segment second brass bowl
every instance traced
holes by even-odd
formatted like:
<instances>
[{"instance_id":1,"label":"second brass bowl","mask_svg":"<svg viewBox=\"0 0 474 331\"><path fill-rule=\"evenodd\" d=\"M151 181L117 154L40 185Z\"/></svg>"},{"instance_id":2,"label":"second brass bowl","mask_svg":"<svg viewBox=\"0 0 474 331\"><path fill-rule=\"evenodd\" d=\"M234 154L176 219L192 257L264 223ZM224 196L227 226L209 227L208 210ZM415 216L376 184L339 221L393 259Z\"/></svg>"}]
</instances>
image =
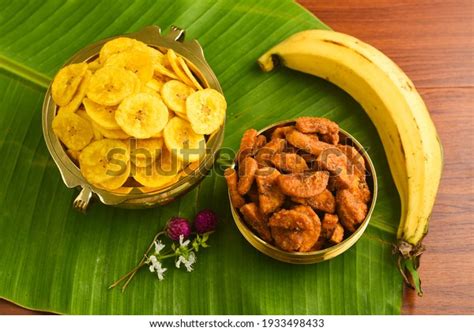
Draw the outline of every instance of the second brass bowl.
<instances>
[{"instance_id":1,"label":"second brass bowl","mask_svg":"<svg viewBox=\"0 0 474 331\"><path fill-rule=\"evenodd\" d=\"M372 199L370 203L367 215L365 219L355 232L345 239L340 243L322 250L307 252L290 252L284 251L263 240L252 231L241 217L239 211L230 202L231 212L234 220L239 230L244 237L251 245L264 254L282 262L297 264L310 264L325 261L333 258L343 253L355 244L361 237L368 225L376 203L378 186L375 169L369 156L361 144L355 138L345 131L340 128L340 141L356 148L363 157L365 161L368 173L366 177L368 185L372 194ZM290 120L277 123L260 130L258 134L264 133L277 127L294 124L294 120ZM236 167L235 163L231 166Z\"/></svg>"}]
</instances>

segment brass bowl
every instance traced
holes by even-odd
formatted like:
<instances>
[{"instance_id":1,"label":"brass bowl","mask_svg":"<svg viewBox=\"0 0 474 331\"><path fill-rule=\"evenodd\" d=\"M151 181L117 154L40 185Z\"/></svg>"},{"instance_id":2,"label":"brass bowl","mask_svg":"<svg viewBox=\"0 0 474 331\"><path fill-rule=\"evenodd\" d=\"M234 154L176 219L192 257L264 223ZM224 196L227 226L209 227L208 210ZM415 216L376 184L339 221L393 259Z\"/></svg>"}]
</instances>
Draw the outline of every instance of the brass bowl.
<instances>
[{"instance_id":1,"label":"brass bowl","mask_svg":"<svg viewBox=\"0 0 474 331\"><path fill-rule=\"evenodd\" d=\"M340 128L340 140L345 144L353 146L363 157L366 163L366 167L368 171L367 182L372 193L372 200L370 204L366 218L354 233L340 243L322 250L307 252L290 252L284 251L264 241L252 231L241 217L239 212L230 201L231 212L235 223L241 233L244 237L251 245L264 254L282 262L297 264L313 264L331 259L343 253L355 244L363 234L368 225L376 203L378 187L376 173L374 166L369 156L361 144L355 138L345 131ZM292 125L295 121L291 120L277 123L260 130L259 134L265 133L279 126ZM234 162L232 168L236 167Z\"/></svg>"},{"instance_id":2,"label":"brass bowl","mask_svg":"<svg viewBox=\"0 0 474 331\"><path fill-rule=\"evenodd\" d=\"M135 188L130 193L113 193L94 186L87 182L76 165L66 153L61 143L52 130L52 122L57 111L57 106L52 99L51 84L46 93L42 110L42 119L43 135L48 149L59 170L65 185L70 188L81 188L80 193L74 201L73 206L81 211L85 211L91 199L95 198L104 204L128 208L145 208L169 203L190 190L202 181L213 165L215 156L221 146L224 135L224 123L221 128L207 139L205 155L201 158L198 167L186 169L186 175L174 184L150 192L144 193ZM196 40L184 41L185 31L176 27L171 27L171 31L165 37L158 26L150 26L142 29L141 31L124 35L141 41L150 46L158 48L170 48L187 60L191 69L205 86L216 90L223 94L221 87L215 75L205 59L202 48ZM99 41L82 49L70 58L64 65L91 60L97 57L101 48L106 42L119 36L110 38Z\"/></svg>"}]
</instances>

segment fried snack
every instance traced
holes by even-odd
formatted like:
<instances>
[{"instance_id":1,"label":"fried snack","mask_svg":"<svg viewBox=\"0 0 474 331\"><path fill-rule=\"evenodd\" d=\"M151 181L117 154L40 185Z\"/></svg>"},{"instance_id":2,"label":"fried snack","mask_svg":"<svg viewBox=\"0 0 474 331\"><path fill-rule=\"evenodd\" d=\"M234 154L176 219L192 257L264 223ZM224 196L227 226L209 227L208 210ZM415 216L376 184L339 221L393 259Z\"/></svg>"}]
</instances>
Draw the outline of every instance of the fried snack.
<instances>
[{"instance_id":1,"label":"fried snack","mask_svg":"<svg viewBox=\"0 0 474 331\"><path fill-rule=\"evenodd\" d=\"M285 139L275 138L260 148L256 154L255 158L258 163L260 167L264 167L271 166L271 158L277 153L281 152L285 149L286 145Z\"/></svg>"},{"instance_id":2,"label":"fried snack","mask_svg":"<svg viewBox=\"0 0 474 331\"><path fill-rule=\"evenodd\" d=\"M255 129L249 129L244 132L244 133L241 140L238 154L237 159L239 163L243 160L249 155L253 155L256 146L257 132Z\"/></svg>"},{"instance_id":3,"label":"fried snack","mask_svg":"<svg viewBox=\"0 0 474 331\"><path fill-rule=\"evenodd\" d=\"M111 130L104 128L98 124L92 121L92 125L95 131L96 129L103 137L111 139L127 139L131 137L121 129Z\"/></svg>"},{"instance_id":4,"label":"fried snack","mask_svg":"<svg viewBox=\"0 0 474 331\"><path fill-rule=\"evenodd\" d=\"M326 149L330 148L334 148L334 146L330 144L323 142L319 141L316 135L311 135L302 133L295 129L291 129L286 132L286 138L290 144L313 155L318 156Z\"/></svg>"},{"instance_id":5,"label":"fried snack","mask_svg":"<svg viewBox=\"0 0 474 331\"><path fill-rule=\"evenodd\" d=\"M255 173L258 169L258 165L256 161L251 157L246 157L239 166L239 172L238 191L240 195L246 195L251 188L255 178Z\"/></svg>"},{"instance_id":6,"label":"fried snack","mask_svg":"<svg viewBox=\"0 0 474 331\"><path fill-rule=\"evenodd\" d=\"M86 94L87 89L92 75L91 71L87 70L83 77L81 82L74 96L68 104L59 108L59 112L74 112L79 109L80 106Z\"/></svg>"},{"instance_id":7,"label":"fried snack","mask_svg":"<svg viewBox=\"0 0 474 331\"><path fill-rule=\"evenodd\" d=\"M178 62L178 55L172 49L168 49L166 56L171 67L181 81L185 83L185 84L189 86L193 86L193 83L188 77L182 69L182 68Z\"/></svg>"},{"instance_id":8,"label":"fried snack","mask_svg":"<svg viewBox=\"0 0 474 331\"><path fill-rule=\"evenodd\" d=\"M99 59L100 58L96 58L94 61L87 63L88 67L88 71L89 70L93 72L94 72L102 67L102 64Z\"/></svg>"},{"instance_id":9,"label":"fried snack","mask_svg":"<svg viewBox=\"0 0 474 331\"><path fill-rule=\"evenodd\" d=\"M153 64L154 72L154 74L160 76L164 76L169 77L169 78L178 80L179 79L176 74L164 66L163 64L157 62Z\"/></svg>"},{"instance_id":10,"label":"fried snack","mask_svg":"<svg viewBox=\"0 0 474 331\"><path fill-rule=\"evenodd\" d=\"M245 204L245 201L243 197L239 194L237 189L238 177L236 172L235 169L229 168L227 168L224 173L228 188L232 205L237 209L241 207Z\"/></svg>"},{"instance_id":11,"label":"fried snack","mask_svg":"<svg viewBox=\"0 0 474 331\"><path fill-rule=\"evenodd\" d=\"M349 162L350 167L349 172L350 173L354 173L357 177L361 178L365 177L366 170L365 161L361 154L354 147L347 145L337 145L337 148L345 155Z\"/></svg>"},{"instance_id":12,"label":"fried snack","mask_svg":"<svg viewBox=\"0 0 474 331\"><path fill-rule=\"evenodd\" d=\"M259 202L259 195L257 186L255 180L254 183L251 187L249 191L248 191L246 196L250 199L250 201L258 204Z\"/></svg>"},{"instance_id":13,"label":"fried snack","mask_svg":"<svg viewBox=\"0 0 474 331\"><path fill-rule=\"evenodd\" d=\"M364 203L369 203L371 199L371 192L364 178L357 180L357 185L354 185L349 189L352 194L358 199Z\"/></svg>"},{"instance_id":14,"label":"fried snack","mask_svg":"<svg viewBox=\"0 0 474 331\"><path fill-rule=\"evenodd\" d=\"M314 196L322 192L327 186L329 177L329 173L325 171L317 171L310 173L302 173L284 174L278 177L277 183L283 193L292 197L303 198L309 198Z\"/></svg>"},{"instance_id":15,"label":"fried snack","mask_svg":"<svg viewBox=\"0 0 474 331\"><path fill-rule=\"evenodd\" d=\"M255 148L258 149L264 146L267 142L267 138L263 135L258 135L256 139Z\"/></svg>"},{"instance_id":16,"label":"fried snack","mask_svg":"<svg viewBox=\"0 0 474 331\"><path fill-rule=\"evenodd\" d=\"M264 241L272 243L272 237L268 225L268 221L265 215L261 213L261 212L256 204L252 202L253 203L248 203L244 205L240 208L240 212L242 213L243 217L246 222Z\"/></svg>"},{"instance_id":17,"label":"fried snack","mask_svg":"<svg viewBox=\"0 0 474 331\"><path fill-rule=\"evenodd\" d=\"M59 106L65 106L71 101L75 94L83 78L87 71L88 67L87 63L75 63L64 67L57 73L53 81L51 88L52 97L55 103Z\"/></svg>"},{"instance_id":18,"label":"fried snack","mask_svg":"<svg viewBox=\"0 0 474 331\"><path fill-rule=\"evenodd\" d=\"M325 213L321 224L321 236L322 236L327 239L330 239L336 227L336 226L339 222L338 216L334 214L329 213Z\"/></svg>"},{"instance_id":19,"label":"fried snack","mask_svg":"<svg viewBox=\"0 0 474 331\"><path fill-rule=\"evenodd\" d=\"M100 69L99 69L92 75L87 92L87 97L96 103L107 106L114 106L119 104L122 100L136 92L140 87L140 81L135 74L125 69L113 66L106 66Z\"/></svg>"},{"instance_id":20,"label":"fried snack","mask_svg":"<svg viewBox=\"0 0 474 331\"><path fill-rule=\"evenodd\" d=\"M84 104L85 110L91 119L96 123L102 127L109 130L117 130L121 128L117 123L115 119L115 115L116 107L114 106L107 106L101 105L87 98L83 98L85 99L81 102Z\"/></svg>"},{"instance_id":21,"label":"fried snack","mask_svg":"<svg viewBox=\"0 0 474 331\"><path fill-rule=\"evenodd\" d=\"M335 198L331 192L327 188L321 192L321 193L309 198L300 198L292 197L291 200L295 202L303 205L307 205L316 210L328 213L334 213L336 209L336 205Z\"/></svg>"},{"instance_id":22,"label":"fried snack","mask_svg":"<svg viewBox=\"0 0 474 331\"><path fill-rule=\"evenodd\" d=\"M52 126L53 131L62 143L69 149L77 151L80 151L90 143L93 138L93 130L91 124L83 118L73 112L61 112L53 119Z\"/></svg>"},{"instance_id":23,"label":"fried snack","mask_svg":"<svg viewBox=\"0 0 474 331\"><path fill-rule=\"evenodd\" d=\"M328 148L321 153L317 158L316 162L321 169L327 170L334 176L335 184L336 189L347 189L357 184L358 178L354 175L348 172L349 162L346 156L337 148Z\"/></svg>"},{"instance_id":24,"label":"fried snack","mask_svg":"<svg viewBox=\"0 0 474 331\"><path fill-rule=\"evenodd\" d=\"M80 153L80 151L68 149L66 152L67 152L67 153L73 160L78 161Z\"/></svg>"},{"instance_id":25,"label":"fried snack","mask_svg":"<svg viewBox=\"0 0 474 331\"><path fill-rule=\"evenodd\" d=\"M117 54L112 55L105 61L104 66L113 66L122 68L132 72L137 75L137 76L144 85L152 78L153 74L153 69L151 55L147 48L143 50L133 48Z\"/></svg>"},{"instance_id":26,"label":"fried snack","mask_svg":"<svg viewBox=\"0 0 474 331\"><path fill-rule=\"evenodd\" d=\"M94 184L98 187L110 191L115 191L119 193L121 192L122 193L128 189L126 188L122 188L122 187L130 176L131 169L131 165L129 161L126 164L125 170L118 175L114 177L99 183Z\"/></svg>"},{"instance_id":27,"label":"fried snack","mask_svg":"<svg viewBox=\"0 0 474 331\"><path fill-rule=\"evenodd\" d=\"M344 229L342 225L338 223L335 228L330 238L329 237L329 242L333 244L337 244L341 242L344 238Z\"/></svg>"},{"instance_id":28,"label":"fried snack","mask_svg":"<svg viewBox=\"0 0 474 331\"><path fill-rule=\"evenodd\" d=\"M339 127L336 123L325 118L311 117L301 117L296 120L296 129L304 133L316 133L321 135L321 140L322 140L331 144L337 145L339 141Z\"/></svg>"},{"instance_id":29,"label":"fried snack","mask_svg":"<svg viewBox=\"0 0 474 331\"><path fill-rule=\"evenodd\" d=\"M130 139L130 149L131 161L135 166L140 167L146 167L152 164L157 158L160 154L163 148L163 138L152 138L148 139Z\"/></svg>"},{"instance_id":30,"label":"fried snack","mask_svg":"<svg viewBox=\"0 0 474 331\"><path fill-rule=\"evenodd\" d=\"M93 134L93 140L100 140L104 138L104 137L101 132L97 129L95 124L89 116L84 109L80 109L76 111L76 114L83 118L84 119L92 126Z\"/></svg>"},{"instance_id":31,"label":"fried snack","mask_svg":"<svg viewBox=\"0 0 474 331\"><path fill-rule=\"evenodd\" d=\"M200 83L197 80L190 69L186 62L183 58L178 56L178 63L186 75L192 83L193 86L200 90L204 89Z\"/></svg>"},{"instance_id":32,"label":"fried snack","mask_svg":"<svg viewBox=\"0 0 474 331\"><path fill-rule=\"evenodd\" d=\"M121 187L125 182L129 175L130 169L129 165L130 157L128 146L123 142L119 140L107 139L97 141L93 142L86 147L80 154L79 159L80 168L81 172L88 182L94 185L100 184L108 189L115 189Z\"/></svg>"},{"instance_id":33,"label":"fried snack","mask_svg":"<svg viewBox=\"0 0 474 331\"><path fill-rule=\"evenodd\" d=\"M163 86L165 82L161 80L156 78L153 78L147 82L145 86L153 90L158 93L161 93L162 86ZM161 97L161 94L160 95Z\"/></svg>"},{"instance_id":34,"label":"fried snack","mask_svg":"<svg viewBox=\"0 0 474 331\"><path fill-rule=\"evenodd\" d=\"M152 137L164 129L168 121L168 109L159 97L144 93L138 93L125 98L120 104L115 113L115 119L124 132L134 137L144 139Z\"/></svg>"},{"instance_id":35,"label":"fried snack","mask_svg":"<svg viewBox=\"0 0 474 331\"><path fill-rule=\"evenodd\" d=\"M357 228L363 221L367 215L368 209L367 205L360 200L356 197L348 190L338 190L336 194L337 213L339 217L344 228L350 232L354 232Z\"/></svg>"},{"instance_id":36,"label":"fried snack","mask_svg":"<svg viewBox=\"0 0 474 331\"><path fill-rule=\"evenodd\" d=\"M300 212L308 216L312 221L314 225L314 230L316 234L316 237L318 240L321 233L321 222L319 217L314 211L311 207L307 206L300 205L293 208L291 209Z\"/></svg>"},{"instance_id":37,"label":"fried snack","mask_svg":"<svg viewBox=\"0 0 474 331\"><path fill-rule=\"evenodd\" d=\"M283 194L278 186L278 179L280 176L280 172L274 168L268 167L257 169L255 176L259 194L259 205L260 209L264 214L268 214L275 211L282 206L285 200L285 195Z\"/></svg>"},{"instance_id":38,"label":"fried snack","mask_svg":"<svg viewBox=\"0 0 474 331\"><path fill-rule=\"evenodd\" d=\"M137 166L133 174L133 178L139 183L145 187L157 189L177 182L180 178L178 174L182 167L182 163L165 148L164 147L158 158L156 160L146 167L141 167Z\"/></svg>"},{"instance_id":39,"label":"fried snack","mask_svg":"<svg viewBox=\"0 0 474 331\"><path fill-rule=\"evenodd\" d=\"M277 127L272 133L271 138L273 139L278 138L282 139L286 139L286 132L294 128L291 126L284 126L282 127Z\"/></svg>"},{"instance_id":40,"label":"fried snack","mask_svg":"<svg viewBox=\"0 0 474 331\"><path fill-rule=\"evenodd\" d=\"M164 140L167 148L181 160L185 162L184 163L198 161L205 153L206 145L205 136L195 133L189 123L179 117L173 117L168 123L164 129Z\"/></svg>"},{"instance_id":41,"label":"fried snack","mask_svg":"<svg viewBox=\"0 0 474 331\"><path fill-rule=\"evenodd\" d=\"M190 87L178 80L171 80L165 83L164 83L161 89L161 95L166 105L172 110L177 113L186 114L186 101L190 95L195 91Z\"/></svg>"},{"instance_id":42,"label":"fried snack","mask_svg":"<svg viewBox=\"0 0 474 331\"><path fill-rule=\"evenodd\" d=\"M144 50L148 50L149 47L145 44L135 39L124 37L120 37L111 40L105 43L101 49L99 55L99 60L102 64L106 62L111 56L122 53L129 50L133 49Z\"/></svg>"},{"instance_id":43,"label":"fried snack","mask_svg":"<svg viewBox=\"0 0 474 331\"><path fill-rule=\"evenodd\" d=\"M217 130L224 123L227 106L224 96L216 90L207 87L206 89L200 90L193 93L186 99L186 114L194 131L199 134L211 134Z\"/></svg>"},{"instance_id":44,"label":"fried snack","mask_svg":"<svg viewBox=\"0 0 474 331\"><path fill-rule=\"evenodd\" d=\"M276 153L271 159L271 161L275 167L284 172L297 173L303 172L309 170L305 160L300 156L294 153Z\"/></svg>"},{"instance_id":45,"label":"fried snack","mask_svg":"<svg viewBox=\"0 0 474 331\"><path fill-rule=\"evenodd\" d=\"M313 220L307 214L294 210L290 210L282 209L271 216L268 224L270 228L272 236L277 247L290 252L294 251L305 252L309 251L318 240L319 233L316 228Z\"/></svg>"}]
</instances>

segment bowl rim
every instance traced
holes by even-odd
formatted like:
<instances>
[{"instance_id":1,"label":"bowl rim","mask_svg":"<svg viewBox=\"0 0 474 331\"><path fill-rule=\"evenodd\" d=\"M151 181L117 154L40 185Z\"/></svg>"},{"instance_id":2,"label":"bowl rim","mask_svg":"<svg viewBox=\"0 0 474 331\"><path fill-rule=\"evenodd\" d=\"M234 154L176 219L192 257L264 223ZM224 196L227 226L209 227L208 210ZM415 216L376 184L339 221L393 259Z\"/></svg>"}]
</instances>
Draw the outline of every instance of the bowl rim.
<instances>
[{"instance_id":1,"label":"bowl rim","mask_svg":"<svg viewBox=\"0 0 474 331\"><path fill-rule=\"evenodd\" d=\"M290 263L299 264L316 263L331 259L343 253L355 244L360 238L365 231L369 223L376 204L378 193L378 184L376 171L372 161L369 155L361 143L344 129L340 128L340 133L348 139L357 150L364 158L366 166L372 180L372 196L370 206L364 220L356 230L348 237L337 244L321 250L306 252L287 252L263 240L250 229L240 215L238 210L234 207L230 198L230 191L228 190L229 203L234 221L239 231L252 246L264 254L280 261ZM291 119L277 122L265 127L257 132L261 134L269 130L277 127L295 123L296 119ZM235 159L230 167L235 170L236 164Z\"/></svg>"}]
</instances>

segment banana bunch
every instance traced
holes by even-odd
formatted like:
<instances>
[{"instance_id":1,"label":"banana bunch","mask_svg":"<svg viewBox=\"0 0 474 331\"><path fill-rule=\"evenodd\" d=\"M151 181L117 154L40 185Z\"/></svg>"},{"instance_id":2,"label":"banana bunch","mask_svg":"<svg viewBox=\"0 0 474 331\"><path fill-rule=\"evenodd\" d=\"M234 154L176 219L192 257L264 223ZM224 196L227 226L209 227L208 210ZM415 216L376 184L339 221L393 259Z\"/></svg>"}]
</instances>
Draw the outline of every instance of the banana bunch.
<instances>
[{"instance_id":1,"label":"banana bunch","mask_svg":"<svg viewBox=\"0 0 474 331\"><path fill-rule=\"evenodd\" d=\"M435 200L441 176L443 164L443 156L442 147L434 125L423 101L411 81L400 68L385 55L373 47L351 36L333 31L317 30L309 30L297 33L270 49L258 59L261 69L267 72L273 70L277 64L326 79L343 89L359 102L375 125L382 141L393 177L401 199L401 218L398 231L397 251L399 255L399 267L407 283L415 287L420 295L422 294L418 272L419 258L423 250L422 240L427 232L430 216Z\"/></svg>"}]
</instances>

